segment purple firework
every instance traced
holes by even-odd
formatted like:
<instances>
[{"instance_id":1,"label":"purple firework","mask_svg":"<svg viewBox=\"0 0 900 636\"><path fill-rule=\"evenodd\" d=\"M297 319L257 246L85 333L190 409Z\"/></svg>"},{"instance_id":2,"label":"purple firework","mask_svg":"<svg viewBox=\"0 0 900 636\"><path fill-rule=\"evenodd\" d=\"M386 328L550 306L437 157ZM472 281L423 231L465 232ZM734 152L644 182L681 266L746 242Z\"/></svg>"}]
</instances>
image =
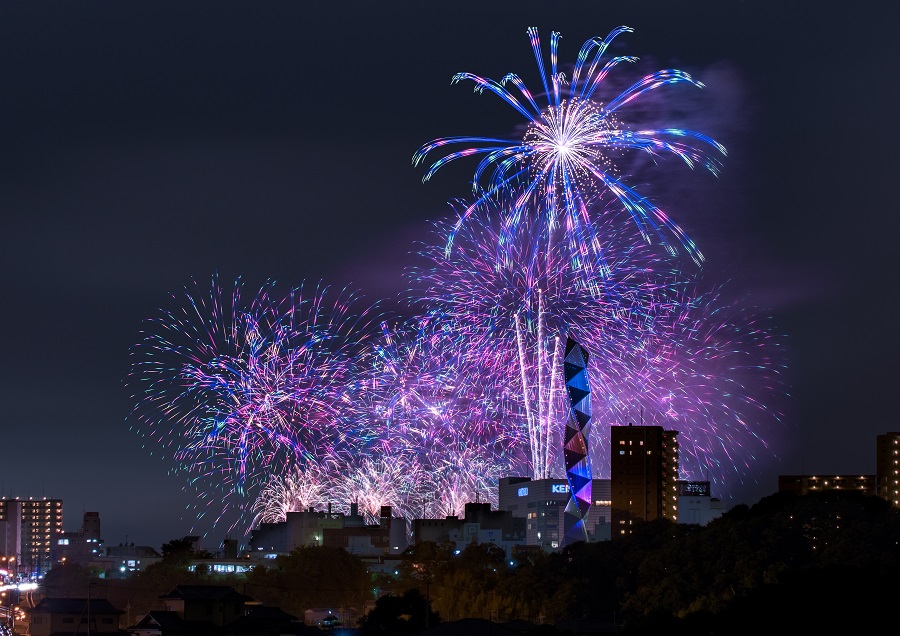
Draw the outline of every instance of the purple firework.
<instances>
[{"instance_id":1,"label":"purple firework","mask_svg":"<svg viewBox=\"0 0 900 636\"><path fill-rule=\"evenodd\" d=\"M414 463L422 479L415 480L415 486L408 486L408 512L461 510L458 499L460 491L485 494L497 485L498 474L515 464L514 451L519 445L516 431L505 425L503 418L506 409L493 398L469 372L465 365L466 332L449 316L436 312L430 312L390 328L385 325L383 335L377 346L366 398L379 429L367 452L371 458L385 457L394 462ZM468 460L459 462L459 452L464 452Z\"/></svg>"},{"instance_id":2,"label":"purple firework","mask_svg":"<svg viewBox=\"0 0 900 636\"><path fill-rule=\"evenodd\" d=\"M586 270L572 265L565 247L533 238L544 230L540 220L524 218L514 236L506 233L501 220L503 203L480 204L457 235L455 249L448 255L441 246L447 234L455 231L451 220L435 224L439 243L423 247L420 253L431 265L409 270L414 294L424 304L440 312L465 339L459 349L459 377L471 382L489 401L500 406L504 423L517 434L505 436L526 446L510 453L524 452L529 462L518 467L538 479L560 475L560 425L566 412L564 387L562 383L559 334L576 333L593 347L605 351L598 359L610 362L620 358L619 345L640 330L643 308L653 300L656 258L635 232L614 241L620 252L609 252L607 276L600 278L586 278ZM624 373L624 364L610 365L608 373Z\"/></svg>"},{"instance_id":3,"label":"purple firework","mask_svg":"<svg viewBox=\"0 0 900 636\"><path fill-rule=\"evenodd\" d=\"M128 380L133 392L132 428L152 445L168 452L193 484L206 483L213 488L200 490L209 507L222 506L215 523L230 509L232 499L252 497L273 471L312 460L327 464L351 453L366 434L354 395L360 365L365 365L366 341L371 333L371 308L354 311L359 297L346 289L335 294L322 285L308 291L301 286L276 296L276 284L270 281L246 298L240 279L226 295L214 275L210 290L202 290L196 282L179 296L173 295L174 308L160 310L132 350L133 362Z\"/></svg>"},{"instance_id":4,"label":"purple firework","mask_svg":"<svg viewBox=\"0 0 900 636\"><path fill-rule=\"evenodd\" d=\"M735 304L725 303L722 287L705 292L701 279L675 273L635 235L621 234L614 243L623 249L609 252L609 275L595 286L579 280L584 273L550 252L535 260L527 229L541 225L535 219L512 238L496 221L497 213L481 204L470 215L469 222L457 232L454 251L448 255L442 247L446 233L457 231L451 221L438 225L439 241L420 252L433 265L410 271L422 303L442 311L468 336L462 367L483 392L512 407L505 418L508 425L526 430L531 462L526 467L535 477L562 476L560 429L565 412L559 366L558 334L572 334L590 350L593 391L592 463L600 475L608 472L609 425L635 421L642 411L646 422L682 431L682 468L684 475L705 475L728 492L752 474L750 464L775 458L766 440L780 428L780 416L771 404L785 394L779 374L784 366L784 348L772 325Z\"/></svg>"}]
</instances>

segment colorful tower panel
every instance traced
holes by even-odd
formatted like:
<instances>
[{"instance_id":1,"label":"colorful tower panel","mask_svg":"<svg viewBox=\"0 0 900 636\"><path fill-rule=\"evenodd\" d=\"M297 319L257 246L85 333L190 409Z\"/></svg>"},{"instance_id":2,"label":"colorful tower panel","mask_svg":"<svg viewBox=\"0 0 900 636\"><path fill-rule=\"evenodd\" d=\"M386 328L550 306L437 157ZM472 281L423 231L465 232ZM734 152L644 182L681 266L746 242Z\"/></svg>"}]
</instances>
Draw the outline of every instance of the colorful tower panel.
<instances>
[{"instance_id":1,"label":"colorful tower panel","mask_svg":"<svg viewBox=\"0 0 900 636\"><path fill-rule=\"evenodd\" d=\"M591 492L592 477L587 438L587 430L591 417L590 385L587 367L589 354L583 347L571 338L567 338L564 362L564 372L566 388L570 404L564 436L564 457L570 493L570 497L565 510L563 546L588 539L585 522L592 500Z\"/></svg>"}]
</instances>

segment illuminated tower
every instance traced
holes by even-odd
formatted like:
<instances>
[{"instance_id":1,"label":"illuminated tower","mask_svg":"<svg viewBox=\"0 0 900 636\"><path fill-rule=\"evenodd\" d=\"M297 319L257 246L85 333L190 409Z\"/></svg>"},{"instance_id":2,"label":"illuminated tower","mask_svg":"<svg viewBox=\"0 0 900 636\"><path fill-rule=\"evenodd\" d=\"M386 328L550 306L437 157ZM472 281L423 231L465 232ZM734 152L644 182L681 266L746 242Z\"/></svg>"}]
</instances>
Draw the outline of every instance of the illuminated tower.
<instances>
[{"instance_id":1,"label":"illuminated tower","mask_svg":"<svg viewBox=\"0 0 900 636\"><path fill-rule=\"evenodd\" d=\"M900 506L900 432L890 432L876 436L876 482L877 494L890 502L895 507Z\"/></svg>"},{"instance_id":2,"label":"illuminated tower","mask_svg":"<svg viewBox=\"0 0 900 636\"><path fill-rule=\"evenodd\" d=\"M592 476L587 441L587 430L591 417L590 384L587 370L588 352L572 339L567 337L564 362L565 383L570 404L565 430L564 445L564 455L569 491L569 499L564 512L564 545L588 539L585 521L592 502Z\"/></svg>"},{"instance_id":3,"label":"illuminated tower","mask_svg":"<svg viewBox=\"0 0 900 636\"><path fill-rule=\"evenodd\" d=\"M678 454L677 431L664 430L661 426L629 426L611 426L611 459L611 507L612 539L631 534L635 523L665 518L677 523L678 475Z\"/></svg>"}]
</instances>

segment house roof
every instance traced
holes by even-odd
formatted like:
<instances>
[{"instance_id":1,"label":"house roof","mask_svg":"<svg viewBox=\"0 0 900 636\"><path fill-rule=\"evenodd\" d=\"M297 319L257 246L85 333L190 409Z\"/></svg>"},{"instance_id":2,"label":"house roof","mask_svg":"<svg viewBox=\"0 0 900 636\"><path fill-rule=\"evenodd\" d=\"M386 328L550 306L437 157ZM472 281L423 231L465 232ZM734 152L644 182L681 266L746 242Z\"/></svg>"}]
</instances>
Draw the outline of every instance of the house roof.
<instances>
[{"instance_id":1,"label":"house roof","mask_svg":"<svg viewBox=\"0 0 900 636\"><path fill-rule=\"evenodd\" d=\"M126 612L116 608L106 599L94 598L90 599L84 598L58 598L44 597L30 612L34 614L78 614L85 613L89 610L91 615L110 614L120 615Z\"/></svg>"},{"instance_id":2,"label":"house roof","mask_svg":"<svg viewBox=\"0 0 900 636\"><path fill-rule=\"evenodd\" d=\"M159 597L162 600L170 599L179 600L201 600L232 601L240 601L245 602L253 600L253 598L235 591L231 586L211 585L177 585L168 593Z\"/></svg>"},{"instance_id":3,"label":"house roof","mask_svg":"<svg viewBox=\"0 0 900 636\"><path fill-rule=\"evenodd\" d=\"M151 611L129 629L156 628L162 633L175 634L187 634L196 635L220 633L221 629L208 622L194 621L185 621L177 612L169 611Z\"/></svg>"}]
</instances>

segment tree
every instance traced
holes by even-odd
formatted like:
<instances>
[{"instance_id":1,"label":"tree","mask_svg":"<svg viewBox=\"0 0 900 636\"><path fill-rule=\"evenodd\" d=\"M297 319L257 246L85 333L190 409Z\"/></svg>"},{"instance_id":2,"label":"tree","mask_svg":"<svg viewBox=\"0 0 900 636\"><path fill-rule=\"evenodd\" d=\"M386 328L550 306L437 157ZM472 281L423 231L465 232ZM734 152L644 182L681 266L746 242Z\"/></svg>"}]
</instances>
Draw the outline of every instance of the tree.
<instances>
[{"instance_id":1,"label":"tree","mask_svg":"<svg viewBox=\"0 0 900 636\"><path fill-rule=\"evenodd\" d=\"M370 578L362 560L341 548L318 546L306 546L297 548L287 555L280 556L268 567L256 566L246 577L246 593L265 603L277 606L290 613L300 616L310 607L362 607L371 596Z\"/></svg>"},{"instance_id":2,"label":"tree","mask_svg":"<svg viewBox=\"0 0 900 636\"><path fill-rule=\"evenodd\" d=\"M364 636L388 636L414 634L435 626L440 622L440 615L432 610L431 605L418 589L409 589L400 596L389 594L378 599L374 608L360 622L360 634Z\"/></svg>"}]
</instances>

